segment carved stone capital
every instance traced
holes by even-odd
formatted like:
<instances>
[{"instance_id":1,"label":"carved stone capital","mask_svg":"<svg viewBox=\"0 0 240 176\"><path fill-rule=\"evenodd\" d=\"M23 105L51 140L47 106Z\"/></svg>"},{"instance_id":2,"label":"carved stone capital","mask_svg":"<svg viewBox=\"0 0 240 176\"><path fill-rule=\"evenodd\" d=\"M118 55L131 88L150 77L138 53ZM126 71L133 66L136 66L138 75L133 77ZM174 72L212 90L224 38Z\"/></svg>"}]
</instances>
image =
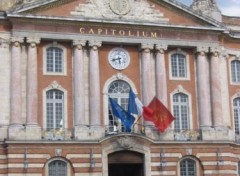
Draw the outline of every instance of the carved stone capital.
<instances>
[{"instance_id":1,"label":"carved stone capital","mask_svg":"<svg viewBox=\"0 0 240 176\"><path fill-rule=\"evenodd\" d=\"M15 47L19 47L21 45L19 44L24 42L24 38L22 37L11 37L11 41Z\"/></svg>"},{"instance_id":2,"label":"carved stone capital","mask_svg":"<svg viewBox=\"0 0 240 176\"><path fill-rule=\"evenodd\" d=\"M143 43L142 45L141 43L141 49L144 51L142 52L149 53L154 47L154 45L153 44Z\"/></svg>"},{"instance_id":3,"label":"carved stone capital","mask_svg":"<svg viewBox=\"0 0 240 176\"><path fill-rule=\"evenodd\" d=\"M36 45L40 43L40 38L38 37L27 37L27 43L28 43L31 45L29 46L33 48L36 47Z\"/></svg>"},{"instance_id":4,"label":"carved stone capital","mask_svg":"<svg viewBox=\"0 0 240 176\"><path fill-rule=\"evenodd\" d=\"M168 46L167 44L156 44L156 47L155 45L156 50L162 54L167 50Z\"/></svg>"},{"instance_id":5,"label":"carved stone capital","mask_svg":"<svg viewBox=\"0 0 240 176\"><path fill-rule=\"evenodd\" d=\"M0 38L0 48L8 48L10 43L9 38L8 39L6 38Z\"/></svg>"},{"instance_id":6,"label":"carved stone capital","mask_svg":"<svg viewBox=\"0 0 240 176\"><path fill-rule=\"evenodd\" d=\"M209 51L209 47L207 46L197 46L196 51L198 53L203 56L207 54L206 53L210 52Z\"/></svg>"},{"instance_id":7,"label":"carved stone capital","mask_svg":"<svg viewBox=\"0 0 240 176\"><path fill-rule=\"evenodd\" d=\"M89 46L93 48L95 50L97 50L97 48L102 46L102 42L101 41L91 40L89 42Z\"/></svg>"},{"instance_id":8,"label":"carved stone capital","mask_svg":"<svg viewBox=\"0 0 240 176\"><path fill-rule=\"evenodd\" d=\"M221 51L220 47L210 47L210 53L214 54L212 55L216 57L217 56L221 53Z\"/></svg>"},{"instance_id":9,"label":"carved stone capital","mask_svg":"<svg viewBox=\"0 0 240 176\"><path fill-rule=\"evenodd\" d=\"M73 40L73 46L77 48L79 50L81 50L83 47L84 46L86 45L86 41L84 40Z\"/></svg>"}]
</instances>

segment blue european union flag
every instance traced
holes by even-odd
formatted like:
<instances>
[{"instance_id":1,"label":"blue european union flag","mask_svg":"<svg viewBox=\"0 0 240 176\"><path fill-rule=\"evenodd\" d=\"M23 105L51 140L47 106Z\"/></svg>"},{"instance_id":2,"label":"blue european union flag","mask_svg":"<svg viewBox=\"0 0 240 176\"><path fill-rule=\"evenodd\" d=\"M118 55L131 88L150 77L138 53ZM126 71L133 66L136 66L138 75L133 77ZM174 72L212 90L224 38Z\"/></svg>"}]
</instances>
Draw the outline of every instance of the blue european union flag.
<instances>
[{"instance_id":1,"label":"blue european union flag","mask_svg":"<svg viewBox=\"0 0 240 176\"><path fill-rule=\"evenodd\" d=\"M113 115L121 120L122 123L124 124L126 132L131 132L131 128L133 123L134 123L135 119L132 115L123 109L116 101L111 98L109 98L112 111Z\"/></svg>"}]
</instances>

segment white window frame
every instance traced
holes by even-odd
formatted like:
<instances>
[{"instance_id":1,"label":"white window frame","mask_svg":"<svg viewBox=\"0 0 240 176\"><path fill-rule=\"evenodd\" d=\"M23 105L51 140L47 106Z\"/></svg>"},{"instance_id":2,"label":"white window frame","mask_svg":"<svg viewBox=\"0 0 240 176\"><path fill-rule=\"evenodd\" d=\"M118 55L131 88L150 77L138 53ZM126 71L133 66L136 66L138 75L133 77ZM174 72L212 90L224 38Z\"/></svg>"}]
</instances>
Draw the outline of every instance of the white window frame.
<instances>
[{"instance_id":1,"label":"white window frame","mask_svg":"<svg viewBox=\"0 0 240 176\"><path fill-rule=\"evenodd\" d=\"M51 43L53 44L49 44L43 47L43 75L51 75L66 76L67 74L67 49L63 46L55 42ZM63 71L61 72L48 72L47 69L47 49L53 47L57 48L62 49L63 53L63 59L62 57L63 61L62 59L63 69L62 67Z\"/></svg>"},{"instance_id":2,"label":"white window frame","mask_svg":"<svg viewBox=\"0 0 240 176\"><path fill-rule=\"evenodd\" d=\"M190 80L190 68L189 63L190 65L189 59L189 55L185 52L183 51L179 48L175 50L170 52L169 55L168 59L169 63L169 79L172 80ZM186 62L186 77L173 77L172 74L172 64L171 60L172 56L173 55L176 54L180 54L185 56Z\"/></svg>"},{"instance_id":3,"label":"white window frame","mask_svg":"<svg viewBox=\"0 0 240 176\"><path fill-rule=\"evenodd\" d=\"M117 73L119 74L114 75L106 81L106 82L103 88L103 99L104 115L104 125L107 126L108 126L109 122L108 109L108 103L109 99L108 94L108 89L111 83L117 80L121 80L127 82L130 86L135 94L137 95L137 91L135 86L133 82L125 75L121 73Z\"/></svg>"},{"instance_id":4,"label":"white window frame","mask_svg":"<svg viewBox=\"0 0 240 176\"><path fill-rule=\"evenodd\" d=\"M67 129L68 127L68 123L67 106L67 96L68 98L67 93L67 91L60 85L55 81L53 81L51 85L50 85L46 88L43 90L43 96L42 94L43 98L43 128L46 129L47 129L47 109L46 111L47 105L46 107L47 103L47 99L46 95L47 91L55 89L62 91L64 95L63 112L64 110L63 115L63 123L62 127L63 129Z\"/></svg>"},{"instance_id":5,"label":"white window frame","mask_svg":"<svg viewBox=\"0 0 240 176\"><path fill-rule=\"evenodd\" d=\"M240 85L240 81L238 82L233 82L232 77L232 66L231 65L233 61L239 61L240 63L240 57L232 56L231 56L229 60L229 74L230 84L233 85Z\"/></svg>"},{"instance_id":6,"label":"white window frame","mask_svg":"<svg viewBox=\"0 0 240 176\"><path fill-rule=\"evenodd\" d=\"M58 157L56 158L51 159L46 163L45 167L46 165L45 170L45 175L48 176L49 174L48 170L49 172L49 165L50 163L55 161L58 160L59 160L66 163L67 165L67 176L72 176L71 171L71 167L70 163L66 160L62 158Z\"/></svg>"},{"instance_id":7,"label":"white window frame","mask_svg":"<svg viewBox=\"0 0 240 176\"><path fill-rule=\"evenodd\" d=\"M196 168L196 176L200 176L199 168L200 170L199 161L198 160L192 157L187 156L187 157L182 158L178 163L178 172L179 174L178 175L182 174L181 173L180 163L184 160L189 159L193 160L194 162L195 160Z\"/></svg>"},{"instance_id":8,"label":"white window frame","mask_svg":"<svg viewBox=\"0 0 240 176\"><path fill-rule=\"evenodd\" d=\"M188 96L188 103L189 111L188 109L189 115L189 128L190 128L189 130L193 129L193 125L192 110L192 98L191 94L184 89L181 85L178 85L178 86L174 91L170 93L171 109L171 113L174 114L173 101L173 96L176 94L180 93L184 94ZM172 128L174 131L175 127L174 123L172 123L172 124Z\"/></svg>"},{"instance_id":9,"label":"white window frame","mask_svg":"<svg viewBox=\"0 0 240 176\"><path fill-rule=\"evenodd\" d=\"M231 105L232 117L234 125L233 128L234 128L234 132L236 135L235 124L234 111L234 106L233 101L238 98L240 98L240 92L237 93L233 96L231 98ZM240 120L239 118L239 122L240 124ZM239 130L240 132L240 129Z\"/></svg>"}]
</instances>

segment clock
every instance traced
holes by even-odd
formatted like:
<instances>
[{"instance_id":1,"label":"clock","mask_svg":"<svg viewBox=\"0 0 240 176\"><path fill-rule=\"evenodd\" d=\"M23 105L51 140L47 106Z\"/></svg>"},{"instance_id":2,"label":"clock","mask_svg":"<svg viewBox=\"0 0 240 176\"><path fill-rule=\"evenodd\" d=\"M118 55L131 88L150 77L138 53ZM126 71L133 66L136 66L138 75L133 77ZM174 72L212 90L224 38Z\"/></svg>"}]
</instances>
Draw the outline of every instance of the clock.
<instances>
[{"instance_id":1,"label":"clock","mask_svg":"<svg viewBox=\"0 0 240 176\"><path fill-rule=\"evenodd\" d=\"M110 64L113 68L118 70L122 70L126 68L127 68L130 63L130 57L128 51L122 48L118 47L117 48L113 48L110 52L108 56L108 60Z\"/></svg>"}]
</instances>

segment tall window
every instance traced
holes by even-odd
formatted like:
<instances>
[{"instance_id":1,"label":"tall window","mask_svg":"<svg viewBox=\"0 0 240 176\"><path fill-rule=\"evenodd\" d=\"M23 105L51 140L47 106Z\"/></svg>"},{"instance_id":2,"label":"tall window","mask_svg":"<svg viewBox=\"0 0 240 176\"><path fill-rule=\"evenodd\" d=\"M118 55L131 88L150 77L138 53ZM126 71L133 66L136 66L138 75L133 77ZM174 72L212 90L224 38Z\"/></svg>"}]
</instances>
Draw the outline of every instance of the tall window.
<instances>
[{"instance_id":1,"label":"tall window","mask_svg":"<svg viewBox=\"0 0 240 176\"><path fill-rule=\"evenodd\" d=\"M233 60L231 63L231 70L232 82L235 83L240 83L240 61L238 60Z\"/></svg>"},{"instance_id":2,"label":"tall window","mask_svg":"<svg viewBox=\"0 0 240 176\"><path fill-rule=\"evenodd\" d=\"M63 161L59 160L56 160L52 161L50 164L49 162L48 169L48 176L67 176L67 163Z\"/></svg>"},{"instance_id":3,"label":"tall window","mask_svg":"<svg viewBox=\"0 0 240 176\"><path fill-rule=\"evenodd\" d=\"M119 80L112 82L109 87L108 91L108 95L116 101L120 105L121 105L126 111L128 107L128 103L130 87L128 83L124 81L120 80ZM121 125L120 120L118 119L112 115L110 105L109 107L109 127L109 131L114 131L120 128L122 129L120 130L124 130L122 126L122 128L120 127Z\"/></svg>"},{"instance_id":4,"label":"tall window","mask_svg":"<svg viewBox=\"0 0 240 176\"><path fill-rule=\"evenodd\" d=\"M47 125L47 129L55 129L62 128L63 126L64 119L63 114L64 114L63 110L64 106L64 94L62 91L54 89L55 90L51 90L47 91L46 96L46 101Z\"/></svg>"},{"instance_id":5,"label":"tall window","mask_svg":"<svg viewBox=\"0 0 240 176\"><path fill-rule=\"evenodd\" d=\"M238 161L238 176L240 176L240 161Z\"/></svg>"},{"instance_id":6,"label":"tall window","mask_svg":"<svg viewBox=\"0 0 240 176\"><path fill-rule=\"evenodd\" d=\"M181 78L186 78L187 76L187 69L186 56L183 54L176 53L171 55L171 71L172 77Z\"/></svg>"},{"instance_id":7,"label":"tall window","mask_svg":"<svg viewBox=\"0 0 240 176\"><path fill-rule=\"evenodd\" d=\"M180 132L182 130L188 129L190 128L189 117L189 103L188 96L182 93L178 93L174 95L173 96L173 101L172 99L173 105L173 114L175 118L174 123L174 127L176 132Z\"/></svg>"},{"instance_id":8,"label":"tall window","mask_svg":"<svg viewBox=\"0 0 240 176\"><path fill-rule=\"evenodd\" d=\"M196 162L194 160L187 158L189 159L185 159L180 162L180 176L197 176Z\"/></svg>"},{"instance_id":9,"label":"tall window","mask_svg":"<svg viewBox=\"0 0 240 176\"><path fill-rule=\"evenodd\" d=\"M47 56L46 61L46 68L47 72L51 72L62 73L63 71L63 50L61 48L53 47L49 47L48 49L47 47L46 58Z\"/></svg>"},{"instance_id":10,"label":"tall window","mask_svg":"<svg viewBox=\"0 0 240 176\"><path fill-rule=\"evenodd\" d=\"M235 128L235 132L236 134L240 134L240 96L239 98L235 98L233 101L233 106L234 116Z\"/></svg>"}]
</instances>

